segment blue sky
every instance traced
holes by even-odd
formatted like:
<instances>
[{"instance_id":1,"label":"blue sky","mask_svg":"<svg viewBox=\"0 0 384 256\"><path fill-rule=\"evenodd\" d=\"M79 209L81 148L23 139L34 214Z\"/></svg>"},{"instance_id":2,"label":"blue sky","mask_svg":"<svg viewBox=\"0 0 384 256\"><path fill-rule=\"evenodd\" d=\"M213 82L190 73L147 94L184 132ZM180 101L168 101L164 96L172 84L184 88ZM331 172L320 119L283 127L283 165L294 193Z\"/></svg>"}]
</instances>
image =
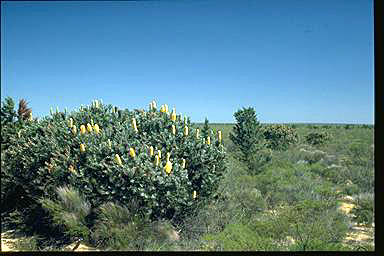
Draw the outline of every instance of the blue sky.
<instances>
[{"instance_id":1,"label":"blue sky","mask_svg":"<svg viewBox=\"0 0 384 256\"><path fill-rule=\"evenodd\" d=\"M148 108L148 103L154 98L158 105L167 103L171 109L175 106L178 113L187 114L193 122L202 122L206 116L210 122L234 122L233 113L243 107L254 106L259 120L264 123L310 122L331 123L373 123L374 115L373 2L368 0L324 0L320 1L268 0L217 0L167 1L87 2L1 2L1 99L9 95L18 101L22 97L29 101L35 117L49 114L49 107L72 110L95 99L124 108Z\"/></svg>"}]
</instances>

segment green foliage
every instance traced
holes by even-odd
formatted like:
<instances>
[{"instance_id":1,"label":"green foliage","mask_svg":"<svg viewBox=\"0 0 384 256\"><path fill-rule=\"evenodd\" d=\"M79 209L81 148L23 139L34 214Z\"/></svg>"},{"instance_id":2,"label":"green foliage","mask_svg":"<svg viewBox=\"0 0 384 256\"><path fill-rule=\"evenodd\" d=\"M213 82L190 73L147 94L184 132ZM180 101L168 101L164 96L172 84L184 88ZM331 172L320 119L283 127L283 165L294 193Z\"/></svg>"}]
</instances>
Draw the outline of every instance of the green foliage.
<instances>
[{"instance_id":1,"label":"green foliage","mask_svg":"<svg viewBox=\"0 0 384 256\"><path fill-rule=\"evenodd\" d=\"M204 125L201 131L203 138L208 138L206 137L210 136L209 132L210 134L209 120L206 118L205 117Z\"/></svg>"},{"instance_id":2,"label":"green foliage","mask_svg":"<svg viewBox=\"0 0 384 256\"><path fill-rule=\"evenodd\" d=\"M330 134L327 132L311 132L305 136L305 139L308 144L313 145L321 145L325 143L330 140Z\"/></svg>"},{"instance_id":3,"label":"green foliage","mask_svg":"<svg viewBox=\"0 0 384 256\"><path fill-rule=\"evenodd\" d=\"M53 218L53 222L57 225L61 225L65 227L65 233L72 237L81 237L87 240L89 235L89 230L87 226L86 218L90 213L91 209L90 205L80 194L76 189L64 186L66 187L58 187L57 190L58 200L56 201L49 199L41 199L40 201L43 207L51 214Z\"/></svg>"},{"instance_id":4,"label":"green foliage","mask_svg":"<svg viewBox=\"0 0 384 256\"><path fill-rule=\"evenodd\" d=\"M374 195L371 193L362 193L357 196L355 200L356 204L356 206L351 210L351 214L355 215L354 216L353 219L359 223L371 225L374 221Z\"/></svg>"},{"instance_id":5,"label":"green foliage","mask_svg":"<svg viewBox=\"0 0 384 256\"><path fill-rule=\"evenodd\" d=\"M207 241L204 249L218 251L218 250L231 251L258 251L275 250L278 246L272 242L274 241L267 237L262 237L260 236L248 226L240 223L228 225L223 231L217 234L207 234L202 238Z\"/></svg>"},{"instance_id":6,"label":"green foliage","mask_svg":"<svg viewBox=\"0 0 384 256\"><path fill-rule=\"evenodd\" d=\"M288 223L287 234L292 237L296 241L290 248L291 250L298 251L325 250L338 250L343 249L341 243L348 229L348 224L347 217L341 213L337 211L335 205L330 205L327 201L313 200L303 200L292 206L288 207L284 207L278 215L276 222L284 224L284 223Z\"/></svg>"},{"instance_id":7,"label":"green foliage","mask_svg":"<svg viewBox=\"0 0 384 256\"><path fill-rule=\"evenodd\" d=\"M275 150L286 150L289 146L290 145L296 144L298 141L298 135L294 129L284 125L276 124L278 125L272 125L266 126L263 130L263 134L267 142L267 147L272 149Z\"/></svg>"},{"instance_id":8,"label":"green foliage","mask_svg":"<svg viewBox=\"0 0 384 256\"><path fill-rule=\"evenodd\" d=\"M176 121L172 121L168 114L154 110L147 111L139 110L132 111L124 110L112 111L112 105L103 105L95 106L94 104L79 111L68 114L57 112L39 122L33 122L24 128L20 137L10 136L12 144L4 154L4 162L2 166L10 178L8 186L12 191L5 191L7 201L12 196L8 210L27 208L37 204L40 198L55 199L56 187L70 185L80 191L94 209L107 202L115 201L122 205L126 205L134 198L138 203L140 211L154 220L159 219L180 220L190 209L198 207L214 196L220 180L225 172L225 150L215 137L211 137L211 145L204 143L202 139L195 136L196 131L192 124L189 128L189 135L184 134L184 122L178 117ZM80 126L93 122L101 128L98 134L93 131L79 134ZM149 156L149 146L154 147L155 155L159 149L162 155L158 166L155 165L155 156ZM173 165L169 175L164 169L168 152ZM76 135L68 125L70 117L77 129ZM136 118L138 133L133 127L131 118ZM116 153L121 157L121 166L114 160ZM172 124L176 125L176 135L172 134ZM135 157L130 156L130 147L135 150ZM186 168L182 169L182 159L186 159ZM80 144L85 144L85 152L81 152ZM197 191L197 199L192 199L193 191ZM112 143L110 148L108 139Z\"/></svg>"},{"instance_id":9,"label":"green foliage","mask_svg":"<svg viewBox=\"0 0 384 256\"><path fill-rule=\"evenodd\" d=\"M236 124L233 128L233 132L229 136L231 140L240 151L241 152L240 159L248 163L250 169L252 170L254 167L252 158L254 158L254 155L258 153L261 149L265 148L265 142L263 137L262 128L257 118L254 108L250 107L248 108L244 108L234 113L234 116L236 120ZM257 159L256 163L264 162Z\"/></svg>"}]
</instances>

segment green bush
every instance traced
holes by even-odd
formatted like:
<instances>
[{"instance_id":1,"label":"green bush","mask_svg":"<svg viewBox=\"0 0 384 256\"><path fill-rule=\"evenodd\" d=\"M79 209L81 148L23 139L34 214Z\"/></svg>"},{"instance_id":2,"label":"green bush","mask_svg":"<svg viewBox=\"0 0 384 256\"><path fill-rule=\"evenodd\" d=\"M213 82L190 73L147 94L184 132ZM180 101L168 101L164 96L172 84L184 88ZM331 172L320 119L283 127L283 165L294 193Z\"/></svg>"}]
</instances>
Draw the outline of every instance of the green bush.
<instances>
[{"instance_id":1,"label":"green bush","mask_svg":"<svg viewBox=\"0 0 384 256\"><path fill-rule=\"evenodd\" d=\"M206 240L206 245L202 248L206 250L223 251L259 251L276 250L278 247L271 238L258 236L257 233L248 226L240 223L230 224L221 232L217 234L207 234L201 239Z\"/></svg>"},{"instance_id":2,"label":"green bush","mask_svg":"<svg viewBox=\"0 0 384 256\"><path fill-rule=\"evenodd\" d=\"M289 146L290 145L296 144L298 141L298 135L294 129L284 125L276 124L278 125L270 125L265 127L263 133L265 139L266 139L267 143L267 147L272 149L275 150L286 150Z\"/></svg>"},{"instance_id":3,"label":"green bush","mask_svg":"<svg viewBox=\"0 0 384 256\"><path fill-rule=\"evenodd\" d=\"M320 145L324 144L328 141L329 141L331 137L329 133L327 132L311 132L305 136L305 139L308 144L316 146L316 145Z\"/></svg>"},{"instance_id":4,"label":"green bush","mask_svg":"<svg viewBox=\"0 0 384 256\"><path fill-rule=\"evenodd\" d=\"M258 152L266 147L265 141L263 137L262 128L257 118L255 111L252 107L244 108L234 113L234 116L236 120L236 124L234 125L232 133L229 134L230 139L240 151L239 159L240 159L246 162L251 170L254 168L252 160ZM258 159L257 162L261 162Z\"/></svg>"},{"instance_id":5,"label":"green bush","mask_svg":"<svg viewBox=\"0 0 384 256\"><path fill-rule=\"evenodd\" d=\"M362 193L357 196L355 200L356 204L356 206L349 212L355 216L353 218L356 222L371 225L374 221L374 197L373 193Z\"/></svg>"},{"instance_id":6,"label":"green bush","mask_svg":"<svg viewBox=\"0 0 384 256\"><path fill-rule=\"evenodd\" d=\"M112 200L126 206L133 199L137 201L140 211L152 219L181 219L189 210L200 206L213 197L226 168L224 147L218 142L216 137L211 137L211 144L205 143L201 136L197 138L195 128L177 117L175 121L171 121L171 115L164 111L148 110L118 110L110 105L95 103L72 113L57 112L39 121L32 122L21 130L20 137L11 135L9 148L4 152L4 162L2 166L10 179L8 186L13 191L4 191L4 200L10 200L10 210L27 208L37 205L40 198L56 199L56 187L70 185L81 192L93 209ZM80 135L80 125L90 124L92 130ZM168 174L165 169L167 162L167 153L170 153L171 170ZM159 149L161 156L158 166L154 161ZM150 156L149 149L152 145L155 154ZM136 119L137 132L133 124L133 118ZM173 134L172 125L175 125L175 134ZM132 156L130 148L136 153ZM96 123L100 132L96 132ZM183 169L183 158L186 163ZM189 128L187 134L185 126ZM73 132L75 126L77 131Z\"/></svg>"}]
</instances>

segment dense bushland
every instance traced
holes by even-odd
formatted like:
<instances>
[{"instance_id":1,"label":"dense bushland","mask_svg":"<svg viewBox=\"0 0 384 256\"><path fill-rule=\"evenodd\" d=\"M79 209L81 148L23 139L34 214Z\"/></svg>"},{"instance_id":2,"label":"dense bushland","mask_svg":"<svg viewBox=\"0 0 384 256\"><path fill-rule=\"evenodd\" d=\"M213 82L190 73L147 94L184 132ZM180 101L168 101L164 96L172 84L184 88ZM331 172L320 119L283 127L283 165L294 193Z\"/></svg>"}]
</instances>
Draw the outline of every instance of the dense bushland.
<instances>
[{"instance_id":1,"label":"dense bushland","mask_svg":"<svg viewBox=\"0 0 384 256\"><path fill-rule=\"evenodd\" d=\"M244 108L235 112L236 124L210 124L207 118L203 124L191 124L190 119L169 115L163 105L160 112L151 107L149 111L138 110L130 111L94 102L91 106L69 113L55 113L40 120L18 119L15 110L13 120L8 122L7 149L2 151L2 178L2 199L17 198L17 202L8 200L2 218L19 229L39 231L39 236L31 237L29 248L49 250L79 238L103 250L261 250L272 251L351 250L374 249L370 244L346 244L344 240L353 222L368 225L374 222L374 180L373 127L350 125L346 130L344 125L277 125L259 124L254 108ZM338 209L344 195L352 196L356 206L348 217ZM171 172L167 174L167 152L172 166ZM12 112L9 106L2 109L2 116ZM33 222L36 218L45 219L37 227ZM157 150L161 150L161 157L156 167ZM81 123L87 131L79 135ZM55 244L47 242L55 234ZM92 127L91 133L87 129L87 122ZM28 171L20 174L21 167ZM329 134L324 137L312 134ZM95 123L100 131L95 133Z\"/></svg>"}]
</instances>

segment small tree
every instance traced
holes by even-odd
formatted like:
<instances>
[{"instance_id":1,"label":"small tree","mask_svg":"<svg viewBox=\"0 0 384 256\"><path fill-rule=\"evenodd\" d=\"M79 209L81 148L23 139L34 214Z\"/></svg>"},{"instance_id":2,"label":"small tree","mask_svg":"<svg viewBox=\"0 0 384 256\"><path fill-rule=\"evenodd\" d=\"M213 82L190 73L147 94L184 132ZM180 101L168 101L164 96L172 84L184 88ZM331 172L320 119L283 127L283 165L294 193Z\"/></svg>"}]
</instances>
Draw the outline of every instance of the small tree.
<instances>
[{"instance_id":1,"label":"small tree","mask_svg":"<svg viewBox=\"0 0 384 256\"><path fill-rule=\"evenodd\" d=\"M254 154L265 147L265 145L262 131L261 126L257 118L255 111L252 107L244 108L234 113L234 116L237 122L233 128L233 132L229 134L231 141L241 150L240 160L246 161L249 166L255 166L251 164Z\"/></svg>"},{"instance_id":2,"label":"small tree","mask_svg":"<svg viewBox=\"0 0 384 256\"><path fill-rule=\"evenodd\" d=\"M202 134L203 138L207 138L209 135L210 128L209 126L209 122L207 118L205 118L204 126L203 126L202 130Z\"/></svg>"}]
</instances>

